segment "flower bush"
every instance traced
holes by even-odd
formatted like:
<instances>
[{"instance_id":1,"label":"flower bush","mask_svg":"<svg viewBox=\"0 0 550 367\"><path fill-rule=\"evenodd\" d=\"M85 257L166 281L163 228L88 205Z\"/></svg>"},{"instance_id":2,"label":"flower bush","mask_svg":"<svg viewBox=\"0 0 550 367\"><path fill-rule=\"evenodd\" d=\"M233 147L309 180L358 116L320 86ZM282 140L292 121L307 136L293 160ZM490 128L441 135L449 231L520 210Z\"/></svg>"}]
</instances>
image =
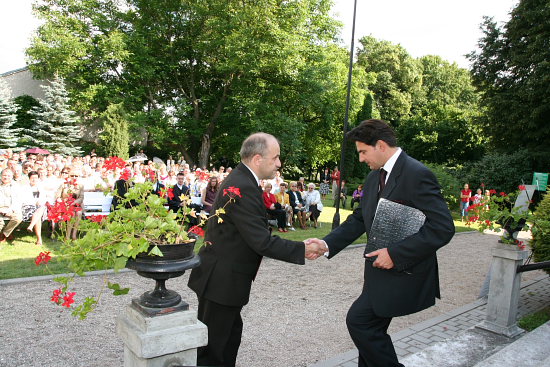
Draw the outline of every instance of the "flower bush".
<instances>
[{"instance_id":1,"label":"flower bush","mask_svg":"<svg viewBox=\"0 0 550 367\"><path fill-rule=\"evenodd\" d=\"M497 193L494 189L489 191L489 197L484 197L479 203L475 203L469 206L468 211L469 216L467 226L476 223L480 232L482 232L487 229L498 231L504 231L501 242L517 246L521 249L525 249L525 244L517 239L517 233L523 230L527 230L529 227L527 223L532 217L532 213L527 206L514 206L517 198L520 193L525 190L525 185L520 185L517 191L509 194L502 192ZM533 202L529 199L529 203Z\"/></svg>"},{"instance_id":2,"label":"flower bush","mask_svg":"<svg viewBox=\"0 0 550 367\"><path fill-rule=\"evenodd\" d=\"M208 217L204 214L196 213L194 209L184 206L177 214L166 207L166 197L174 196L170 188L165 190L161 196L151 193L151 184L147 182L133 185L121 200L120 207L106 216L90 216L81 221L79 229L79 238L72 240L65 236L65 232L77 219L75 215L79 209L71 197L59 201L49 207L48 218L59 224L58 226L62 243L57 255L74 272L74 276L60 276L53 279L61 285L54 290L50 300L55 304L72 309L73 315L83 319L95 308L105 288L100 289L98 295L85 297L77 303L76 292L70 292L70 284L75 276L81 276L89 269L113 269L117 271L124 268L128 259L134 258L141 253L159 256L163 256L157 245L172 244L177 245L205 235L202 227L209 220L216 218L219 222L223 222L221 215L225 213L225 206ZM127 294L130 288L123 288L118 284L105 281L106 286L115 295ZM231 187L222 194L231 197L225 205L234 202L241 194L238 188ZM40 252L35 261L35 265L47 264L51 257L49 252ZM189 226L189 217L197 218L199 225ZM191 198L181 195L182 202L189 204ZM113 168L119 167L113 164Z\"/></svg>"}]
</instances>

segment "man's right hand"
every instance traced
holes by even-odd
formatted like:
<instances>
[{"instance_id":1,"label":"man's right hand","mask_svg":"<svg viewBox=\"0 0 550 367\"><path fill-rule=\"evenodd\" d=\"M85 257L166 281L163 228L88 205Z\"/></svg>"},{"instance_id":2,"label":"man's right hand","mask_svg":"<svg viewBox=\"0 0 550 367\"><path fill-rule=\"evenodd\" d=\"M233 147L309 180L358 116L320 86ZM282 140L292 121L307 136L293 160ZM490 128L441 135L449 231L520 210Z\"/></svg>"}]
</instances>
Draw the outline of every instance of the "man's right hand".
<instances>
[{"instance_id":1,"label":"man's right hand","mask_svg":"<svg viewBox=\"0 0 550 367\"><path fill-rule=\"evenodd\" d=\"M304 241L306 246L305 257L309 260L314 260L324 255L328 251L328 247L325 241L315 238L311 238Z\"/></svg>"}]
</instances>

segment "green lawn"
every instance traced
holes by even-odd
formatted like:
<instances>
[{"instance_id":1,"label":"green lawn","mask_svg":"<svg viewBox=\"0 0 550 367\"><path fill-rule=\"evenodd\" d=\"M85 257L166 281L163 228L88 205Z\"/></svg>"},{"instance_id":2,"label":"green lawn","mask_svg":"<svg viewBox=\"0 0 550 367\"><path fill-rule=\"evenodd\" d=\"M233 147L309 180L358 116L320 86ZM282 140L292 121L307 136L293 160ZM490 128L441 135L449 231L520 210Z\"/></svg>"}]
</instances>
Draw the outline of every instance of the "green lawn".
<instances>
[{"instance_id":1,"label":"green lawn","mask_svg":"<svg viewBox=\"0 0 550 367\"><path fill-rule=\"evenodd\" d=\"M61 262L57 260L55 256L60 244L59 242L48 238L50 232L44 229L43 245L39 246L35 245L35 236L27 232L22 228L18 228L14 233L16 238L11 244L7 243L0 244L0 279L5 279L43 275L52 273L56 274L68 272L67 268ZM309 227L305 230L298 228L294 231L290 231L286 233L272 232L284 238L299 241L309 238L321 238L327 235L331 231L335 209L332 205L332 200L323 200L324 208L319 219L320 227L317 228ZM34 260L39 253L49 251L54 258L48 263L48 267L35 265ZM468 226L461 222L457 213L453 213L456 232L471 231L475 229ZM340 222L343 222L352 211L340 208ZM363 235L353 243L366 243L366 235ZM203 244L201 240L196 247L197 249Z\"/></svg>"}]
</instances>

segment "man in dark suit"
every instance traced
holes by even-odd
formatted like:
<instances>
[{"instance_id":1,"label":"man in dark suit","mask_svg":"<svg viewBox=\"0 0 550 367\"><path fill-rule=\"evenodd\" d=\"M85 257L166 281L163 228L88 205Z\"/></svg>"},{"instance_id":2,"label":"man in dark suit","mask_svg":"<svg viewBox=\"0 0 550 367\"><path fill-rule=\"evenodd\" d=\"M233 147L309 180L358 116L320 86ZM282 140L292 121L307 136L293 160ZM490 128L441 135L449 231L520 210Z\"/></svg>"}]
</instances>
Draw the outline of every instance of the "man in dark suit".
<instances>
[{"instance_id":1,"label":"man in dark suit","mask_svg":"<svg viewBox=\"0 0 550 367\"><path fill-rule=\"evenodd\" d=\"M454 225L448 208L441 194L439 185L435 176L427 167L409 156L398 147L393 129L381 120L366 120L349 132L347 138L355 142L360 161L367 163L372 170L367 177L364 184L365 192L359 206L345 221L322 240L311 240L327 246L325 254L330 259L364 233L368 235L372 225L379 198L383 198L419 209L426 215L425 223L418 232L386 248L365 254L364 285L361 295L351 306L346 319L347 326L352 339L359 351L359 367L377 367L404 366L399 363L390 337L387 331L392 318L417 312L434 305L436 297L440 297L436 251L449 242L454 234ZM322 255L321 251L313 257Z\"/></svg>"},{"instance_id":2,"label":"man in dark suit","mask_svg":"<svg viewBox=\"0 0 550 367\"><path fill-rule=\"evenodd\" d=\"M173 197L168 199L168 205L170 209L174 212L178 212L180 208L184 206L186 202L182 202L181 197L183 195L188 195L189 188L184 183L185 176L181 171L176 175L177 183L173 187Z\"/></svg>"},{"instance_id":3,"label":"man in dark suit","mask_svg":"<svg viewBox=\"0 0 550 367\"><path fill-rule=\"evenodd\" d=\"M220 214L223 221L213 220L208 222L205 245L200 249L201 265L192 270L188 285L199 297L198 318L208 326L208 345L199 349L197 365L231 367L235 365L243 327L242 319L240 314L242 307L248 303L252 283L258 270L263 256L297 264L304 264L304 257L319 251L318 244L306 246L301 242L286 240L271 235L268 226L259 179L272 179L281 165L279 157L280 151L278 142L271 134L257 133L250 136L243 142L240 152L241 162L223 181L214 202L211 213L225 206L230 196L224 193L231 187L238 188L241 195L231 194L236 200L225 207L225 214Z\"/></svg>"}]
</instances>

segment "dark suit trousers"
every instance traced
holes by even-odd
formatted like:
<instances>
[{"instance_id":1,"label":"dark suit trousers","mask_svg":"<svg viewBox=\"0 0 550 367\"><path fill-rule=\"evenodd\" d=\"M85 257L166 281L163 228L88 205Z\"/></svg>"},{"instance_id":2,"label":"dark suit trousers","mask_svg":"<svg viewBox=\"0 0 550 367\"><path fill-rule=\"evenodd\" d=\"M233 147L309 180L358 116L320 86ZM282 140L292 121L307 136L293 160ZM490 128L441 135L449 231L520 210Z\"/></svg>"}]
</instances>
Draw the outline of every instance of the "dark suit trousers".
<instances>
[{"instance_id":1,"label":"dark suit trousers","mask_svg":"<svg viewBox=\"0 0 550 367\"><path fill-rule=\"evenodd\" d=\"M379 317L375 315L370 302L367 291L363 287L363 292L350 308L347 315L346 321L349 332L354 343L359 351L358 367L405 367L399 363L390 337L387 333L388 328L392 319L390 318Z\"/></svg>"},{"instance_id":2,"label":"dark suit trousers","mask_svg":"<svg viewBox=\"0 0 550 367\"><path fill-rule=\"evenodd\" d=\"M282 229L286 228L286 212L282 209L266 209L267 213L271 215L277 220L277 224L278 228L282 228Z\"/></svg>"},{"instance_id":3,"label":"dark suit trousers","mask_svg":"<svg viewBox=\"0 0 550 367\"><path fill-rule=\"evenodd\" d=\"M237 355L240 344L243 327L242 319L240 313L243 307L237 307L225 306L200 297L198 308L198 319L208 327L208 346L198 348L197 357L197 365L204 366L234 367L236 362Z\"/></svg>"}]
</instances>

